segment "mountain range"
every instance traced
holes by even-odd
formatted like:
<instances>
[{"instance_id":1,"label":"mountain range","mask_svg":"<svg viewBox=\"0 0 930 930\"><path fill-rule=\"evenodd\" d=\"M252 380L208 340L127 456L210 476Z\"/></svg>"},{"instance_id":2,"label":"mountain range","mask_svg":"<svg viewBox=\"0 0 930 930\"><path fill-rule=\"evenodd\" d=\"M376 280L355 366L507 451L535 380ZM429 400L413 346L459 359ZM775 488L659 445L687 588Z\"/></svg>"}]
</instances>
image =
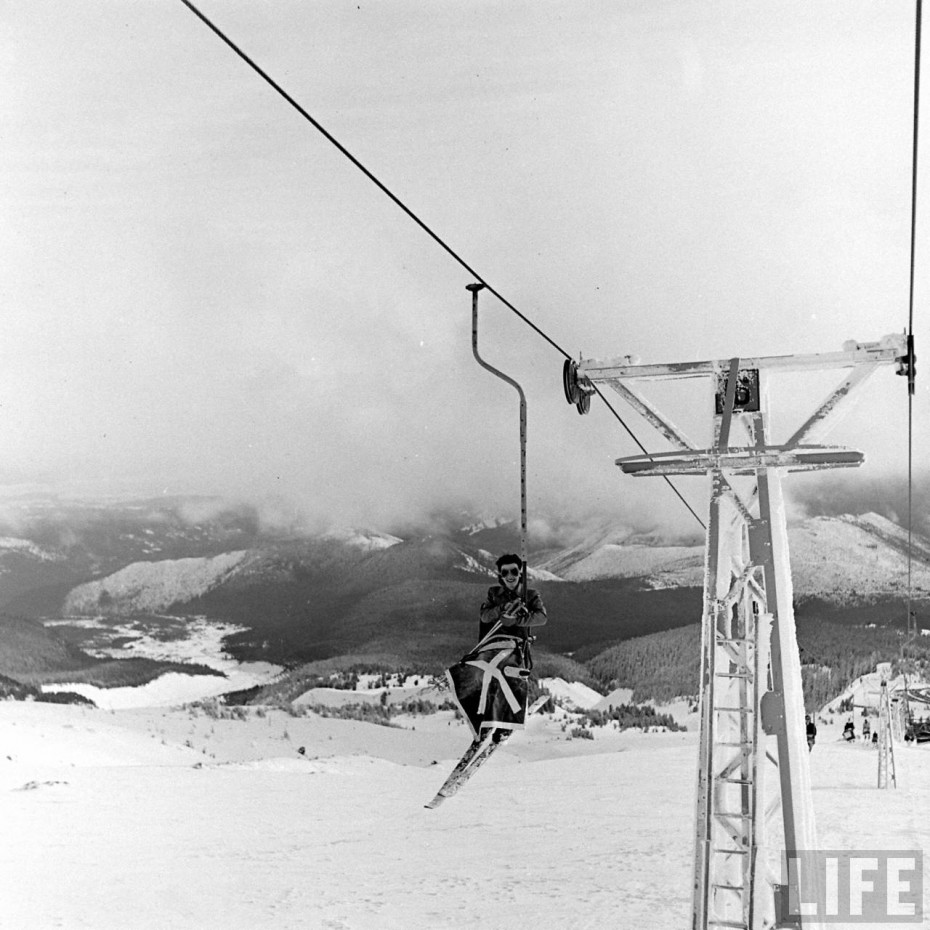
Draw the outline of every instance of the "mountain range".
<instances>
[{"instance_id":1,"label":"mountain range","mask_svg":"<svg viewBox=\"0 0 930 930\"><path fill-rule=\"evenodd\" d=\"M226 638L227 651L240 660L264 660L291 667L317 660L353 657L404 667L439 669L470 647L477 632L477 608L494 577L494 560L501 551L519 551L517 528L503 520L478 520L466 514L443 515L425 527L381 530L308 530L265 526L254 508L220 506L208 500L159 500L127 503L25 502L0 524L0 673L20 682L62 669L100 641L102 627L163 624L165 636L178 636L178 618L205 617L235 624L239 631ZM625 641L691 625L701 619L704 542L669 540L598 525L529 551L530 583L542 592L551 620L538 637L537 651L543 656L569 656L581 664ZM908 533L877 514L812 517L789 527L799 631L810 623L901 625L908 583ZM920 619L930 602L930 541L914 534L910 551L911 601ZM23 629L34 631L34 646L24 646Z\"/></svg>"}]
</instances>

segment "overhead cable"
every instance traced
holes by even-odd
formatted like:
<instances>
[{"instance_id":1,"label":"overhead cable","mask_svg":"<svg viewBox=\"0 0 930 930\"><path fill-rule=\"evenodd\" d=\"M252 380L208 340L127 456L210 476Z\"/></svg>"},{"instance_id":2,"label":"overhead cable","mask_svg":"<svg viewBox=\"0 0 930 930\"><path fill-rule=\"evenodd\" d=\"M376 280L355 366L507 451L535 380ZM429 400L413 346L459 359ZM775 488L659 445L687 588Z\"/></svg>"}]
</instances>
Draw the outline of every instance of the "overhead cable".
<instances>
[{"instance_id":1,"label":"overhead cable","mask_svg":"<svg viewBox=\"0 0 930 930\"><path fill-rule=\"evenodd\" d=\"M196 16L315 128L411 219L461 266L540 336L566 358L570 357L568 352L552 339L496 290L447 243L398 197L282 87L188 0L181 0Z\"/></svg>"},{"instance_id":2,"label":"overhead cable","mask_svg":"<svg viewBox=\"0 0 930 930\"><path fill-rule=\"evenodd\" d=\"M278 83L231 40L189 0L180 1L237 55L335 147L393 202L465 270L567 360L572 356L502 295L473 268L445 241L363 164ZM598 392L610 411L636 443L642 452L648 456L648 452L612 405ZM668 477L664 476L666 482L704 529L705 525Z\"/></svg>"},{"instance_id":3,"label":"overhead cable","mask_svg":"<svg viewBox=\"0 0 930 930\"><path fill-rule=\"evenodd\" d=\"M921 22L922 0L917 0L916 8L913 114L911 223L910 244L910 276L909 299L908 332L913 334L914 309L917 201L918 146L919 140L919 101L920 79L921 37Z\"/></svg>"},{"instance_id":4,"label":"overhead cable","mask_svg":"<svg viewBox=\"0 0 930 930\"><path fill-rule=\"evenodd\" d=\"M912 168L909 297L908 320L908 362L912 369L915 362L913 349L914 331L914 306L916 251L918 153L919 133L919 108L922 0L917 0L916 5L914 69ZM908 430L907 447L908 471L908 538L906 638L910 638L912 629L913 495L913 401L915 385L915 372L911 369L908 373ZM914 623L914 636L917 631Z\"/></svg>"}]
</instances>

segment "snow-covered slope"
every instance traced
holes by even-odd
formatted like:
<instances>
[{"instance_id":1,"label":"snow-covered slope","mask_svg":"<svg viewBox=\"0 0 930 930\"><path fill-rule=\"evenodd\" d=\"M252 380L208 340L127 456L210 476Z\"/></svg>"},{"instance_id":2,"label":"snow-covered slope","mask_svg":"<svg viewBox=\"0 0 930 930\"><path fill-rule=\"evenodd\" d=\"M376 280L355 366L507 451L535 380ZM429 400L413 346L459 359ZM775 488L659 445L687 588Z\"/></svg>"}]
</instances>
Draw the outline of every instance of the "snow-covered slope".
<instances>
[{"instance_id":1,"label":"snow-covered slope","mask_svg":"<svg viewBox=\"0 0 930 930\"><path fill-rule=\"evenodd\" d=\"M807 519L789 527L789 547L796 595L820 597L840 603L884 596L899 596L905 591L907 582L907 532L879 514L820 516ZM704 545L669 545L657 540L601 530L583 542L547 559L540 566L571 582L605 578L639 578L648 587L702 586L704 570ZM914 535L913 542L912 581L914 592L921 596L930 594L930 543Z\"/></svg>"},{"instance_id":2,"label":"snow-covered slope","mask_svg":"<svg viewBox=\"0 0 930 930\"><path fill-rule=\"evenodd\" d=\"M598 705L603 696L589 687L579 682L568 682L561 678L542 678L539 683L542 688L549 692L557 701L570 708L589 709Z\"/></svg>"},{"instance_id":3,"label":"snow-covered slope","mask_svg":"<svg viewBox=\"0 0 930 930\"><path fill-rule=\"evenodd\" d=\"M574 562L562 575L565 580L584 581L607 577L624 578L642 577L650 587L699 586L703 583L704 559L704 546L653 546L636 543L626 544L606 543Z\"/></svg>"},{"instance_id":4,"label":"snow-covered slope","mask_svg":"<svg viewBox=\"0 0 930 930\"><path fill-rule=\"evenodd\" d=\"M223 720L186 712L118 712L4 701L0 706L0 736L5 754L0 772L0 821L5 827L0 876L4 926L152 930L168 927L203 930L417 930L532 927L536 930L613 927L658 930L686 926L690 912L697 735L597 732L593 739L569 740L556 721L543 717L509 741L457 796L436 812L423 809L470 737L451 714L417 718L404 729L310 716L296 718L275 710L244 720ZM875 790L876 752L839 740L839 726L822 725L810 762L819 845L834 850L920 850L930 842L930 749L896 747L898 788Z\"/></svg>"},{"instance_id":5,"label":"snow-covered slope","mask_svg":"<svg viewBox=\"0 0 930 930\"><path fill-rule=\"evenodd\" d=\"M907 585L907 534L905 530L876 513L860 516L814 517L788 530L795 591L799 594L820 597L839 602L852 602L881 595L904 595ZM912 566L912 581L914 593L920 597L930 593L930 554L925 541L915 536Z\"/></svg>"},{"instance_id":6,"label":"snow-covered slope","mask_svg":"<svg viewBox=\"0 0 930 930\"><path fill-rule=\"evenodd\" d=\"M654 537L635 534L624 528L598 527L588 537L549 557L539 565L540 569L549 571L567 581L585 581L608 578L640 578L647 587L700 586L703 582L704 558L704 543L680 544Z\"/></svg>"},{"instance_id":7,"label":"snow-covered slope","mask_svg":"<svg viewBox=\"0 0 930 930\"><path fill-rule=\"evenodd\" d=\"M0 554L11 552L21 553L43 561L58 561L62 558L60 555L50 552L27 539L5 536L0 536Z\"/></svg>"},{"instance_id":8,"label":"snow-covered slope","mask_svg":"<svg viewBox=\"0 0 930 930\"><path fill-rule=\"evenodd\" d=\"M833 698L820 710L820 714L839 713L840 705L850 700L857 709L856 714L863 708L869 709L878 714L882 681L885 680L891 698L903 699L908 688L912 692L926 690L930 683L920 676L906 676L902 674L891 677L876 671L864 675L854 680L844 691ZM923 708L919 708L922 714Z\"/></svg>"},{"instance_id":9,"label":"snow-covered slope","mask_svg":"<svg viewBox=\"0 0 930 930\"><path fill-rule=\"evenodd\" d=\"M233 551L210 558L194 558L133 563L105 578L83 584L73 589L66 598L63 610L64 614L105 614L164 610L172 604L186 603L221 583L241 564L247 555L247 551Z\"/></svg>"},{"instance_id":10,"label":"snow-covered slope","mask_svg":"<svg viewBox=\"0 0 930 930\"><path fill-rule=\"evenodd\" d=\"M373 531L364 531L347 529L333 531L329 533L327 537L350 546L367 551L371 551L389 548L402 542L399 537L389 534Z\"/></svg>"}]
</instances>

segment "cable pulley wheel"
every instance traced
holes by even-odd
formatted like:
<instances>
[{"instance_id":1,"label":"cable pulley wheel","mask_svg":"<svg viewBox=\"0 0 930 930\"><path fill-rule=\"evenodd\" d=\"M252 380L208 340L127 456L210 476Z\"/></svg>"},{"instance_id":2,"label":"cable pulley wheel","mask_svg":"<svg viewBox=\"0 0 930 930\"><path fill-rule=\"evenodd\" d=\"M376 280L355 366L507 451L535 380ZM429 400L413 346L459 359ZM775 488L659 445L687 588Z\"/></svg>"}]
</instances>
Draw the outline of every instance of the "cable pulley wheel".
<instances>
[{"instance_id":1,"label":"cable pulley wheel","mask_svg":"<svg viewBox=\"0 0 930 930\"><path fill-rule=\"evenodd\" d=\"M566 359L563 365L563 388L567 402L576 406L580 415L587 414L590 409L590 392L583 389L580 384L577 372L577 363L570 359Z\"/></svg>"},{"instance_id":2,"label":"cable pulley wheel","mask_svg":"<svg viewBox=\"0 0 930 930\"><path fill-rule=\"evenodd\" d=\"M563 387L566 399L569 404L577 404L580 398L581 392L578 386L577 375L577 363L570 359L566 359L563 366Z\"/></svg>"}]
</instances>

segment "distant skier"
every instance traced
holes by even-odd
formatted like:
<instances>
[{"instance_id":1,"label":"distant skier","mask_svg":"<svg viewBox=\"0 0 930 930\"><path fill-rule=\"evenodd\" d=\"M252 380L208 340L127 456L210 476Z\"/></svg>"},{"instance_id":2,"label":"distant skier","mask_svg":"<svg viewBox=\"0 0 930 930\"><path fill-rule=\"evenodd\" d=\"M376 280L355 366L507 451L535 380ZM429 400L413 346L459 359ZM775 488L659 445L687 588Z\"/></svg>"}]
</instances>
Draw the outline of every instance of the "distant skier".
<instances>
[{"instance_id":1,"label":"distant skier","mask_svg":"<svg viewBox=\"0 0 930 930\"><path fill-rule=\"evenodd\" d=\"M871 732L870 723L868 719L864 719L862 731L863 733L863 738L865 741L869 741Z\"/></svg>"},{"instance_id":2,"label":"distant skier","mask_svg":"<svg viewBox=\"0 0 930 930\"><path fill-rule=\"evenodd\" d=\"M844 739L849 742L855 741L856 737L855 732L855 727L852 719L848 719L844 727L843 734Z\"/></svg>"},{"instance_id":3,"label":"distant skier","mask_svg":"<svg viewBox=\"0 0 930 930\"><path fill-rule=\"evenodd\" d=\"M811 715L806 715L805 719L806 723L806 727L807 743L810 751L812 751L815 743L817 731L816 725L812 719Z\"/></svg>"}]
</instances>

